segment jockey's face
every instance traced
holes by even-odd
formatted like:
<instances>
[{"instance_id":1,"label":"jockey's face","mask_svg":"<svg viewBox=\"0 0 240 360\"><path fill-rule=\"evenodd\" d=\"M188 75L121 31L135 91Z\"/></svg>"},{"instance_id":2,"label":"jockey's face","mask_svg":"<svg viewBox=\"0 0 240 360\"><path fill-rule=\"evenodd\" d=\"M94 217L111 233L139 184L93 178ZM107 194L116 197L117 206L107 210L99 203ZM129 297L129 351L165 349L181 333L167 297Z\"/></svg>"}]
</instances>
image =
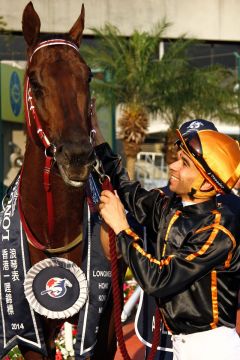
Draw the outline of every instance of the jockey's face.
<instances>
[{"instance_id":1,"label":"jockey's face","mask_svg":"<svg viewBox=\"0 0 240 360\"><path fill-rule=\"evenodd\" d=\"M199 172L194 164L188 156L180 149L177 154L178 157L176 161L169 165L169 171L170 175L169 182L169 186L170 190L181 196L182 201L192 201L192 198L190 198L189 194L192 188L192 185L197 176L198 177L201 176Z\"/></svg>"}]
</instances>

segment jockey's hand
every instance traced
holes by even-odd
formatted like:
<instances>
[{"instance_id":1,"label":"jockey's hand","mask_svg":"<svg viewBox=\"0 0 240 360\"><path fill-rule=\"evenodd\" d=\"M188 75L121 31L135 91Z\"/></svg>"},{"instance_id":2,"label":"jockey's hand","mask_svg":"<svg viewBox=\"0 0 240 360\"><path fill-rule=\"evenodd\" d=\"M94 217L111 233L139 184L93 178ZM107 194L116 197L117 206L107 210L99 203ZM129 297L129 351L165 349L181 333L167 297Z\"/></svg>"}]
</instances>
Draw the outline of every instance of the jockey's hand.
<instances>
[{"instance_id":1,"label":"jockey's hand","mask_svg":"<svg viewBox=\"0 0 240 360\"><path fill-rule=\"evenodd\" d=\"M103 190L100 197L100 202L99 206L100 214L105 222L112 228L115 233L116 234L117 234L121 231L126 229L130 227L129 226L126 216L125 210L123 205L118 197L110 191L108 190Z\"/></svg>"},{"instance_id":2,"label":"jockey's hand","mask_svg":"<svg viewBox=\"0 0 240 360\"><path fill-rule=\"evenodd\" d=\"M100 129L97 117L96 110L96 98L93 97L91 100L91 119L92 129L96 131L95 138L94 137L95 145L99 145L105 142L105 140Z\"/></svg>"}]
</instances>

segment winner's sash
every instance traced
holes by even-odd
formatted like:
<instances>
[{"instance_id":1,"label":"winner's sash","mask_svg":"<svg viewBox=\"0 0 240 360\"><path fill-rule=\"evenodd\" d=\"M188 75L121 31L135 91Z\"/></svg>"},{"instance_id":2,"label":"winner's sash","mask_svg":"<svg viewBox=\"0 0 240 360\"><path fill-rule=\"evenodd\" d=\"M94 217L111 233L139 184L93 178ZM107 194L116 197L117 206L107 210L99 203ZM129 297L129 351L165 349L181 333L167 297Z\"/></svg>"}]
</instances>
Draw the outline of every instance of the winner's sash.
<instances>
[{"instance_id":1,"label":"winner's sash","mask_svg":"<svg viewBox=\"0 0 240 360\"><path fill-rule=\"evenodd\" d=\"M146 359L150 351L155 329L155 314L157 305L154 297L148 295L141 290L139 303L135 319L135 330L136 334L139 339L146 347ZM172 360L173 358L172 346L171 335L166 329L163 322L161 322L160 333L160 343L157 349L157 352L154 359L157 360ZM128 214L128 221L131 225L134 230L144 241L144 247L147 252L152 253L155 246L154 242L149 239L149 235L146 228L145 228L140 225ZM148 244L146 239L150 240Z\"/></svg>"},{"instance_id":2,"label":"winner's sash","mask_svg":"<svg viewBox=\"0 0 240 360\"><path fill-rule=\"evenodd\" d=\"M146 345L147 353L150 351L152 344L153 336L155 328L155 320L156 302L154 298L145 294L141 289L140 299L136 316L135 321L135 328L136 334L140 341ZM160 341L160 345L158 346L157 353L154 359L158 360L172 360L173 358L172 346L171 335L166 329L162 321L160 330L161 332Z\"/></svg>"},{"instance_id":3,"label":"winner's sash","mask_svg":"<svg viewBox=\"0 0 240 360\"><path fill-rule=\"evenodd\" d=\"M98 327L106 305L112 293L111 290L111 268L109 260L105 257L100 240L100 228L102 221L96 210L96 206L99 201L99 196L100 190L97 179L94 179L93 175L90 175L89 179L87 192L88 198L88 202L85 207L83 230L83 235L84 245L82 266L81 267L87 279L89 295L88 299L83 307L80 311L79 316L77 336L75 347L75 359L86 359L93 355L97 339Z\"/></svg>"},{"instance_id":4,"label":"winner's sash","mask_svg":"<svg viewBox=\"0 0 240 360\"><path fill-rule=\"evenodd\" d=\"M0 252L1 260L0 273L1 311L0 334L0 355L1 359L5 355L15 346L21 344L46 355L46 351L42 333L41 324L38 316L30 307L25 297L23 285L26 273L30 267L30 263L26 237L22 227L17 207L18 190L19 182L19 177L13 186L12 186L5 209L1 212L0 235L1 239L0 244Z\"/></svg>"}]
</instances>

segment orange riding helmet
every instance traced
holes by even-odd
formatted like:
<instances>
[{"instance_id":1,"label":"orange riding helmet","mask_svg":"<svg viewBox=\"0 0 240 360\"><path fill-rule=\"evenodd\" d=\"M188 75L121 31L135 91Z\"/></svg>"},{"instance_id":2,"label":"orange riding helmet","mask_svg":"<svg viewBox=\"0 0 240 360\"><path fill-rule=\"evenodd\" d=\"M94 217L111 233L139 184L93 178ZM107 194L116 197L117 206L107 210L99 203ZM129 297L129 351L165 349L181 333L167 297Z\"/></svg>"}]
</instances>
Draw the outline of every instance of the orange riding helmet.
<instances>
[{"instance_id":1,"label":"orange riding helmet","mask_svg":"<svg viewBox=\"0 0 240 360\"><path fill-rule=\"evenodd\" d=\"M230 192L240 177L240 148L239 143L229 136L213 130L208 130L192 131L182 135L178 129L177 131L178 141L176 142L177 146L183 150L189 158L193 161L203 178L207 180L212 186L216 192L223 194ZM202 197L206 195L201 192L200 188L202 184L202 181L192 185L193 189L192 193L193 197ZM212 191L210 195L214 195Z\"/></svg>"}]
</instances>

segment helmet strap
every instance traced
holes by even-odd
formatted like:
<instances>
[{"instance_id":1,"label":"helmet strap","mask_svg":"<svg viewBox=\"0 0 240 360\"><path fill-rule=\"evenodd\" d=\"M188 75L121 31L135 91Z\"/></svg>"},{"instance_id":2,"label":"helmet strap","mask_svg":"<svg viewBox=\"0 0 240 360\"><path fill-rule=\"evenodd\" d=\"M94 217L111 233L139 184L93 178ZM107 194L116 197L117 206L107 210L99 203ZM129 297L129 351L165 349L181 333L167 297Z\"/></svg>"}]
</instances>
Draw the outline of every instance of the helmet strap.
<instances>
[{"instance_id":1,"label":"helmet strap","mask_svg":"<svg viewBox=\"0 0 240 360\"><path fill-rule=\"evenodd\" d=\"M216 192L214 188L212 186L211 188L207 190L203 190L201 189L205 181L206 181L204 177L200 174L197 176L192 185L191 191L188 194L191 199L207 199L211 197L216 195Z\"/></svg>"}]
</instances>

